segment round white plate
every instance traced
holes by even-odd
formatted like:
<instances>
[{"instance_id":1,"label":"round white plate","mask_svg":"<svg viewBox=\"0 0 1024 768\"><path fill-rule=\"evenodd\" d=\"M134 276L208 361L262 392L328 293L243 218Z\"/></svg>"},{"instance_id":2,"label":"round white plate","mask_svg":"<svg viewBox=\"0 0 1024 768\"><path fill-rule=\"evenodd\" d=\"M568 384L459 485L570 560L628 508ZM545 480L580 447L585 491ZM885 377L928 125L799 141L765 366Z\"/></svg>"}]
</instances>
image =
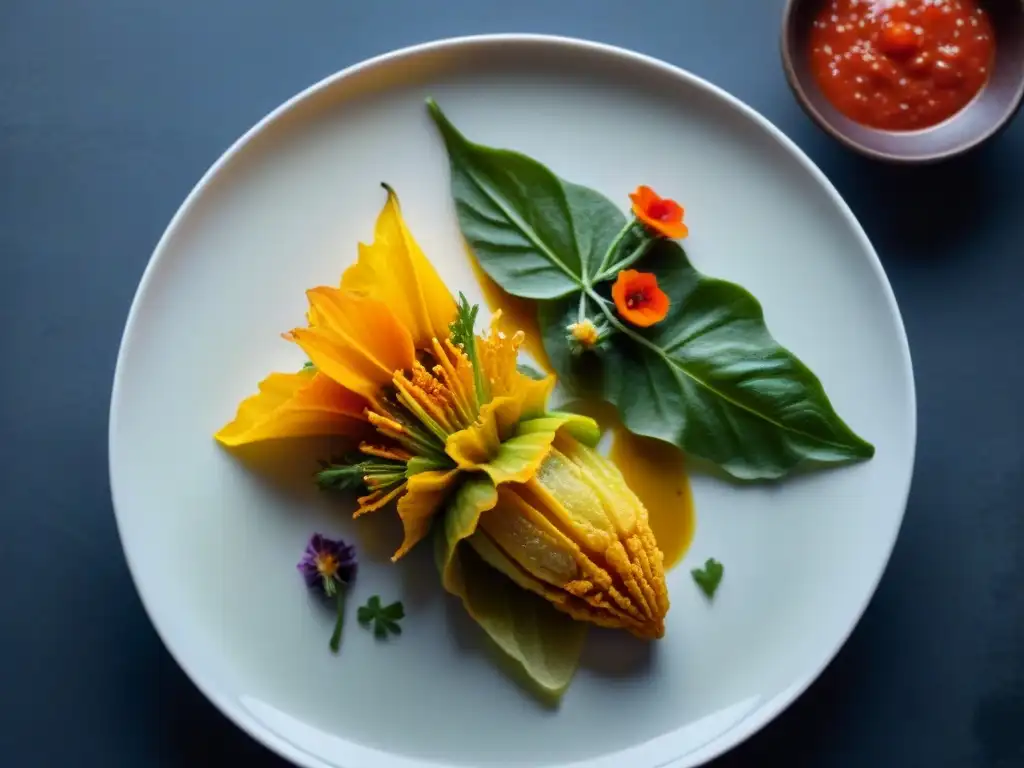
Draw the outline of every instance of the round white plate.
<instances>
[{"instance_id":1,"label":"round white plate","mask_svg":"<svg viewBox=\"0 0 1024 768\"><path fill-rule=\"evenodd\" d=\"M142 601L167 647L199 688L240 727L298 765L321 768L424 768L428 766L570 766L647 768L697 765L733 746L772 719L816 677L848 636L876 587L897 536L909 488L915 441L914 387L906 337L891 289L864 232L827 180L795 146L751 109L701 79L644 56L592 43L528 35L450 40L389 54L334 75L289 101L251 130L214 165L183 204L158 245L135 297L120 350L111 406L109 468L120 536ZM304 357L277 334L304 322L306 287L335 283L361 241L370 241L386 181L397 190L410 228L451 288L480 299L454 217L445 152L423 103L431 94L471 139L532 154L567 179L596 188L628 207L627 192L644 183L683 202L691 232L685 246L697 268L745 285L763 302L770 330L819 374L838 412L878 450L873 461L744 489L710 477L692 478L699 527L687 558L668 575L672 604L664 640L646 646L613 632L593 632L581 670L557 710L538 705L499 670L456 600L442 593L426 545L395 567L386 559L401 537L390 515L353 524L349 507L315 490L309 478L318 449L281 443L272 454L234 456L211 438L268 371L297 369ZM380 645L350 617L340 656L327 651L332 613L308 595L294 566L313 530L352 538L360 546L363 568L350 600L362 603L371 593L406 602L402 637ZM705 601L688 572L710 555L726 563L726 576L713 604Z\"/></svg>"}]
</instances>

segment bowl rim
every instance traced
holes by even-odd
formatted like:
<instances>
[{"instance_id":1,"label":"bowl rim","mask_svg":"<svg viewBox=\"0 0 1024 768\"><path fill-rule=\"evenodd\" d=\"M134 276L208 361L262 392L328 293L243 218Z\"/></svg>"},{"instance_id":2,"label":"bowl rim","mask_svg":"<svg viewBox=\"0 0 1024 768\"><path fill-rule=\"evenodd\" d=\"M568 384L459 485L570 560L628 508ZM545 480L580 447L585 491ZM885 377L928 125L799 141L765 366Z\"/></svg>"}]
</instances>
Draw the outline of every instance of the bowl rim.
<instances>
[{"instance_id":1,"label":"bowl rim","mask_svg":"<svg viewBox=\"0 0 1024 768\"><path fill-rule=\"evenodd\" d=\"M793 18L798 8L805 4L824 0L786 0L781 23L779 50L788 86L802 109L820 129L849 149L873 159L899 165L926 165L938 163L967 153L992 139L1008 127L1024 104L1024 66L1014 95L1009 107L997 122L984 130L948 149L917 156L912 156L873 148L855 140L828 120L812 102L798 76L794 62L796 51L796 43L793 36ZM1017 6L1024 17L1024 1ZM877 129L872 129L882 133L896 133ZM938 126L922 129L926 132ZM969 104L962 109L969 109Z\"/></svg>"}]
</instances>

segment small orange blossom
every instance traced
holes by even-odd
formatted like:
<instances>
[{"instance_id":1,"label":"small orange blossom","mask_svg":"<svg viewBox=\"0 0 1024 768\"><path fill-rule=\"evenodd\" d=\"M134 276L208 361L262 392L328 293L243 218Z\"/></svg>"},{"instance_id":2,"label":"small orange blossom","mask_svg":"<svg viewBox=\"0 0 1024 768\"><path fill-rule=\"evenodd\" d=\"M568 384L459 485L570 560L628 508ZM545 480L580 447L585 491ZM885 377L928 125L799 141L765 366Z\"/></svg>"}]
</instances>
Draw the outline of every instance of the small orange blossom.
<instances>
[{"instance_id":1,"label":"small orange blossom","mask_svg":"<svg viewBox=\"0 0 1024 768\"><path fill-rule=\"evenodd\" d=\"M664 237L671 239L682 239L688 235L688 227L683 222L684 208L675 201L670 199L660 197L654 190L647 186L640 186L629 196L633 204L632 210L636 217L648 227Z\"/></svg>"},{"instance_id":2,"label":"small orange blossom","mask_svg":"<svg viewBox=\"0 0 1024 768\"><path fill-rule=\"evenodd\" d=\"M669 297L659 288L656 276L651 273L640 272L633 270L622 270L619 274L612 288L612 296L619 314L632 324L641 327L648 327L661 321L666 317L670 304Z\"/></svg>"}]
</instances>

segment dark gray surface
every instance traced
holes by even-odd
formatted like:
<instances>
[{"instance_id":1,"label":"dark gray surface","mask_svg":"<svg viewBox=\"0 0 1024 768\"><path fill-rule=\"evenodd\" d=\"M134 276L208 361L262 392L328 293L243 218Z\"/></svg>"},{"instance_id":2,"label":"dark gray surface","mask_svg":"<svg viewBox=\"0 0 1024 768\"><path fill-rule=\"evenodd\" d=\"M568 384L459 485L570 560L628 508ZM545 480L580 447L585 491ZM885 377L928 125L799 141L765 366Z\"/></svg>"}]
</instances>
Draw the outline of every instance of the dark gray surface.
<instances>
[{"instance_id":1,"label":"dark gray surface","mask_svg":"<svg viewBox=\"0 0 1024 768\"><path fill-rule=\"evenodd\" d=\"M919 397L920 439L914 486L904 527L879 592L847 645L812 689L765 731L715 764L716 768L1024 766L1024 354L1024 117L989 147L945 166L920 169L885 168L849 154L815 130L789 95L777 57L777 31L783 0L540 1L396 0L386 3L315 0L225 2L125 0L1 0L0 5L0 415L0 504L4 525L0 543L0 766L278 766L283 764L232 726L198 693L164 650L137 601L116 536L107 480L106 433L109 393L119 337L136 284L158 237L193 183L236 137L285 98L337 69L386 50L436 38L481 32L548 32L596 39L652 54L704 76L754 106L802 146L851 203L881 255L904 315L914 359Z\"/></svg>"}]
</instances>

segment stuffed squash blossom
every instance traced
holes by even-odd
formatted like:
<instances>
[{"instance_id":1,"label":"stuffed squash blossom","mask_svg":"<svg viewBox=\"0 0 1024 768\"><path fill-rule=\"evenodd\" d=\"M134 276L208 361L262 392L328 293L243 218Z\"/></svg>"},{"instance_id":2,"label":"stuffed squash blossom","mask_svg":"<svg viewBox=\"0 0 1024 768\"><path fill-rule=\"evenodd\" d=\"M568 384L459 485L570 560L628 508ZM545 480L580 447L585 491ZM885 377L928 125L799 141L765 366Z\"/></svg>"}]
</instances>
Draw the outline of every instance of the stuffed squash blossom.
<instances>
[{"instance_id":1,"label":"stuffed squash blossom","mask_svg":"<svg viewBox=\"0 0 1024 768\"><path fill-rule=\"evenodd\" d=\"M392 190L376 224L374 244L360 245L358 261L343 273L340 286L308 290L307 325L284 335L303 349L312 363L294 374L271 374L215 437L227 447L272 438L341 434L360 438L358 456L323 469L318 478L322 485L361 489L356 517L374 512L394 502L405 531L395 561L431 534L443 585L461 599L467 611L543 691L559 695L575 670L587 623L625 629L642 638L661 638L668 604L661 553L650 528L646 510L612 463L595 451L600 431L592 419L546 408L555 377L537 380L518 371L517 356L524 334L505 335L493 324L482 336L474 332L477 307L455 301L406 228Z\"/></svg>"}]
</instances>

